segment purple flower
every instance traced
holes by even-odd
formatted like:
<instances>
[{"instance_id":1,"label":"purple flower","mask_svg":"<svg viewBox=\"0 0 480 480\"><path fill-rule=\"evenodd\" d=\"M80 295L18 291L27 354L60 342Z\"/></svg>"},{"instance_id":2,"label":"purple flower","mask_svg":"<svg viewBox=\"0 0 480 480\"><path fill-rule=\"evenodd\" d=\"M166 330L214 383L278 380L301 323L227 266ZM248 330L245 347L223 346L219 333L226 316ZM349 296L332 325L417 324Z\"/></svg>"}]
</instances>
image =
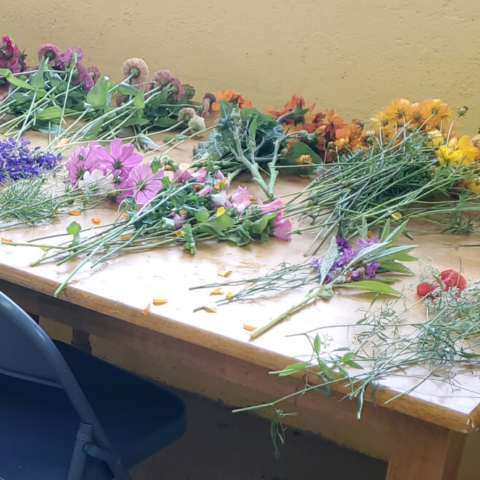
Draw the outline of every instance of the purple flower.
<instances>
[{"instance_id":1,"label":"purple flower","mask_svg":"<svg viewBox=\"0 0 480 480\"><path fill-rule=\"evenodd\" d=\"M377 244L378 242L378 238L374 237L371 238L367 240L360 238L358 240L359 245L363 248L365 248L371 245Z\"/></svg>"},{"instance_id":2,"label":"purple flower","mask_svg":"<svg viewBox=\"0 0 480 480\"><path fill-rule=\"evenodd\" d=\"M339 251L342 251L346 249L350 249L351 248L349 243L348 240L341 237L337 237L336 240L337 245L339 249Z\"/></svg>"},{"instance_id":3,"label":"purple flower","mask_svg":"<svg viewBox=\"0 0 480 480\"><path fill-rule=\"evenodd\" d=\"M372 262L368 264L367 263L365 270L366 273L369 278L375 278L376 276L376 272L380 265L380 263L378 262Z\"/></svg>"},{"instance_id":4,"label":"purple flower","mask_svg":"<svg viewBox=\"0 0 480 480\"><path fill-rule=\"evenodd\" d=\"M178 183L185 182L190 179L193 175L190 169L189 170L189 166L184 166L186 167L179 166L179 168L174 172L173 181L174 183Z\"/></svg>"},{"instance_id":5,"label":"purple flower","mask_svg":"<svg viewBox=\"0 0 480 480\"><path fill-rule=\"evenodd\" d=\"M51 170L61 161L61 154L56 155L49 152L42 151L39 147L33 150L28 149L30 142L22 138L18 143L13 138L9 138L0 142L0 184L7 180L17 180L37 176L44 171Z\"/></svg>"},{"instance_id":6,"label":"purple flower","mask_svg":"<svg viewBox=\"0 0 480 480\"><path fill-rule=\"evenodd\" d=\"M171 82L171 90L173 94L173 98L177 100L181 100L185 94L185 87L177 77L175 77Z\"/></svg>"},{"instance_id":7,"label":"purple flower","mask_svg":"<svg viewBox=\"0 0 480 480\"><path fill-rule=\"evenodd\" d=\"M208 195L213 191L213 187L209 185L207 185L197 192L197 196L204 196Z\"/></svg>"},{"instance_id":8,"label":"purple flower","mask_svg":"<svg viewBox=\"0 0 480 480\"><path fill-rule=\"evenodd\" d=\"M0 68L5 68L10 69L14 72L13 68L17 69L19 67L18 71L21 71L21 66L20 61L21 53L19 48L12 39L8 36L4 36L1 38L0 51Z\"/></svg>"},{"instance_id":9,"label":"purple flower","mask_svg":"<svg viewBox=\"0 0 480 480\"><path fill-rule=\"evenodd\" d=\"M273 235L276 237L286 241L291 241L292 239L290 235L286 235L292 230L292 224L289 219L285 220L282 219L283 215L283 211L278 211L277 215L273 220Z\"/></svg>"},{"instance_id":10,"label":"purple flower","mask_svg":"<svg viewBox=\"0 0 480 480\"><path fill-rule=\"evenodd\" d=\"M119 203L128 196L132 195L138 205L146 205L159 191L163 185L160 179L164 176L164 172L161 168L157 173L154 174L149 163L140 163L133 168L130 173L128 179L120 184L120 188L123 190L121 194L117 196L116 201Z\"/></svg>"},{"instance_id":11,"label":"purple flower","mask_svg":"<svg viewBox=\"0 0 480 480\"><path fill-rule=\"evenodd\" d=\"M196 182L201 183L203 183L205 180L207 173L207 171L205 167L201 167L197 172L193 173L192 174L193 179L194 178Z\"/></svg>"},{"instance_id":12,"label":"purple flower","mask_svg":"<svg viewBox=\"0 0 480 480\"><path fill-rule=\"evenodd\" d=\"M88 92L93 87L94 83L93 79L86 68L79 62L76 66L74 75L72 77L72 83L76 85L83 84Z\"/></svg>"},{"instance_id":13,"label":"purple flower","mask_svg":"<svg viewBox=\"0 0 480 480\"><path fill-rule=\"evenodd\" d=\"M154 73L152 79L156 86L160 86L163 87L170 83L175 78L177 78L168 70L162 70Z\"/></svg>"},{"instance_id":14,"label":"purple flower","mask_svg":"<svg viewBox=\"0 0 480 480\"><path fill-rule=\"evenodd\" d=\"M87 72L88 74L91 78L93 82L94 85L100 77L101 75L99 70L96 66L92 66L87 68Z\"/></svg>"},{"instance_id":15,"label":"purple flower","mask_svg":"<svg viewBox=\"0 0 480 480\"><path fill-rule=\"evenodd\" d=\"M37 55L39 60L46 58L48 62L53 67L57 62L61 54L61 51L59 47L55 45L50 43L45 43L47 44L42 45L38 51Z\"/></svg>"},{"instance_id":16,"label":"purple flower","mask_svg":"<svg viewBox=\"0 0 480 480\"><path fill-rule=\"evenodd\" d=\"M102 160L112 171L114 176L119 176L122 180L126 180L133 169L142 162L142 156L134 151L134 146L131 144L123 144L121 139L117 138L110 143L109 150L104 149L99 153Z\"/></svg>"},{"instance_id":17,"label":"purple flower","mask_svg":"<svg viewBox=\"0 0 480 480\"><path fill-rule=\"evenodd\" d=\"M350 278L354 281L356 281L361 279L361 273L357 270L353 270L351 273Z\"/></svg>"}]
</instances>

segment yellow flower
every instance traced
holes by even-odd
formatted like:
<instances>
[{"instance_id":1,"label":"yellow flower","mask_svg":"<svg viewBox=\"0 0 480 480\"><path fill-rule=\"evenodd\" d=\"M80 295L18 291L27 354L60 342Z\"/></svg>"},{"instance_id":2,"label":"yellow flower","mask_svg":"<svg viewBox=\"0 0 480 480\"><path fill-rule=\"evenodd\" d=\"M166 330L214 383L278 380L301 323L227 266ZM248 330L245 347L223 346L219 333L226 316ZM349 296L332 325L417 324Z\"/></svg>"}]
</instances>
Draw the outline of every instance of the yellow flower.
<instances>
[{"instance_id":1,"label":"yellow flower","mask_svg":"<svg viewBox=\"0 0 480 480\"><path fill-rule=\"evenodd\" d=\"M478 149L473 145L471 137L466 135L459 138L452 138L447 145L443 145L437 150L437 154L440 164L446 163L447 165L456 164L470 164L474 162L479 153Z\"/></svg>"},{"instance_id":2,"label":"yellow flower","mask_svg":"<svg viewBox=\"0 0 480 480\"><path fill-rule=\"evenodd\" d=\"M477 194L480 194L480 177L478 177L474 179L474 181L467 184L467 188L471 191Z\"/></svg>"},{"instance_id":3,"label":"yellow flower","mask_svg":"<svg viewBox=\"0 0 480 480\"><path fill-rule=\"evenodd\" d=\"M444 134L438 130L431 130L428 134L428 140L429 138L428 144L434 147L439 147L444 144L445 140Z\"/></svg>"},{"instance_id":4,"label":"yellow flower","mask_svg":"<svg viewBox=\"0 0 480 480\"><path fill-rule=\"evenodd\" d=\"M216 212L216 216L218 217L224 214L225 212L225 208L223 207L219 207Z\"/></svg>"},{"instance_id":5,"label":"yellow flower","mask_svg":"<svg viewBox=\"0 0 480 480\"><path fill-rule=\"evenodd\" d=\"M385 108L384 113L386 118L394 121L401 124L405 123L405 119L411 116L412 106L409 100L402 98L396 99L389 105Z\"/></svg>"},{"instance_id":6,"label":"yellow flower","mask_svg":"<svg viewBox=\"0 0 480 480\"><path fill-rule=\"evenodd\" d=\"M376 114L370 119L372 122L370 126L373 131L378 135L382 134L382 137L387 137L393 134L395 130L395 123L390 121L386 116L385 111L381 111Z\"/></svg>"},{"instance_id":7,"label":"yellow flower","mask_svg":"<svg viewBox=\"0 0 480 480\"><path fill-rule=\"evenodd\" d=\"M427 122L426 126L427 130L438 129L443 126L445 128L452 115L451 110L446 103L444 103L439 99L430 99L420 103L420 107Z\"/></svg>"}]
</instances>

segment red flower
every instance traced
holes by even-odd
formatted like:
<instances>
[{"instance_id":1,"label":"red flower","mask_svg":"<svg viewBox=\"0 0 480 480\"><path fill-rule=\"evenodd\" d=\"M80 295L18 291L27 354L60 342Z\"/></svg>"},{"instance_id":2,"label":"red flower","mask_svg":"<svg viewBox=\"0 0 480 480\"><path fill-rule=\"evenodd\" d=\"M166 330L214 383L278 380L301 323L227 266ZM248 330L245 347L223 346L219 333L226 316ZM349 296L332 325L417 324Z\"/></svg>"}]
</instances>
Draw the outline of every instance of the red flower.
<instances>
[{"instance_id":1,"label":"red flower","mask_svg":"<svg viewBox=\"0 0 480 480\"><path fill-rule=\"evenodd\" d=\"M443 271L439 274L439 278L442 283L442 287L446 291L454 287L460 291L464 290L468 286L465 278L456 271L452 269L447 270ZM439 288L438 282L421 282L417 287L417 294L423 297L431 294L435 289Z\"/></svg>"}]
</instances>

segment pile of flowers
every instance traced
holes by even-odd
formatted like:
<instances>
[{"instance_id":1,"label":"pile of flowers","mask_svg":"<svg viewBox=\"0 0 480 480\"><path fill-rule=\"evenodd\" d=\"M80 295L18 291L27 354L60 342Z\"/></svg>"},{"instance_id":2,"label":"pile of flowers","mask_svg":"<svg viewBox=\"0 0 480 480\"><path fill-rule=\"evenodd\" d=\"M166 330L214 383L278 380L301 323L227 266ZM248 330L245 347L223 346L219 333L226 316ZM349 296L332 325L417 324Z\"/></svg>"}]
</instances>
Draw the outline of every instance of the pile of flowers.
<instances>
[{"instance_id":1,"label":"pile of flowers","mask_svg":"<svg viewBox=\"0 0 480 480\"><path fill-rule=\"evenodd\" d=\"M30 178L52 169L60 163L61 159L61 154L54 154L50 152L41 150L39 146L34 149L29 149L30 141L22 138L18 142L12 138L8 138L0 142L0 185L5 182L11 180L15 181L17 180Z\"/></svg>"}]
</instances>

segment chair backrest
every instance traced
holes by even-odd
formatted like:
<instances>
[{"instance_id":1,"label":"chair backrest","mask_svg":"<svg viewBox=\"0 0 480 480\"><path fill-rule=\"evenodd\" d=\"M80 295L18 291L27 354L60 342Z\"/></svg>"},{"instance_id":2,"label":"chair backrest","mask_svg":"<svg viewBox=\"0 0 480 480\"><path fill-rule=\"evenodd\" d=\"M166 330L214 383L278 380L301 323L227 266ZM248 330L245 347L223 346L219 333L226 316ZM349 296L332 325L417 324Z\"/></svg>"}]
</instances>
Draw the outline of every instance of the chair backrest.
<instances>
[{"instance_id":1,"label":"chair backrest","mask_svg":"<svg viewBox=\"0 0 480 480\"><path fill-rule=\"evenodd\" d=\"M112 452L114 451L112 445L84 394L65 360L53 342L38 324L16 304L0 291L0 373L25 380L39 383L63 389L80 417L81 422L92 426L95 439L98 446Z\"/></svg>"}]
</instances>

